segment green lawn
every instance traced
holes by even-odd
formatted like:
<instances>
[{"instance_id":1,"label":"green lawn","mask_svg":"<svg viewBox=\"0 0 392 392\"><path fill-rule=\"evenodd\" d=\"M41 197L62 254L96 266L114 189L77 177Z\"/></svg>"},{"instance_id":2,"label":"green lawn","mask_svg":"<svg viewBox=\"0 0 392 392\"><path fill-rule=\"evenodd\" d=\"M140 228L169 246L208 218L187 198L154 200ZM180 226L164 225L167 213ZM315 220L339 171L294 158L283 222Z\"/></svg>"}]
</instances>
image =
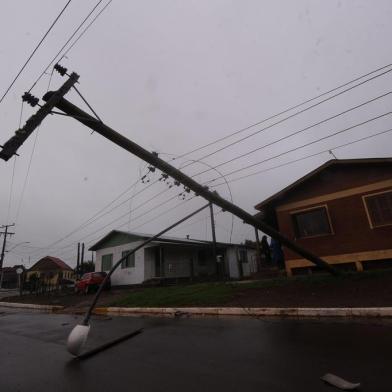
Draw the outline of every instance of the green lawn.
<instances>
[{"instance_id":1,"label":"green lawn","mask_svg":"<svg viewBox=\"0 0 392 392\"><path fill-rule=\"evenodd\" d=\"M168 307L191 306L203 306L224 304L234 297L234 291L231 285L223 283L204 283L202 284L193 284L180 286L160 287L147 288L130 293L119 300L111 304L111 306L134 307Z\"/></svg>"},{"instance_id":2,"label":"green lawn","mask_svg":"<svg viewBox=\"0 0 392 392\"><path fill-rule=\"evenodd\" d=\"M317 290L323 290L328 289L328 286L334 287L364 280L376 280L380 277L392 274L392 269L386 270L369 271L361 273L345 273L337 277L326 274L319 274L295 277L291 278L281 277L248 282L220 282L192 284L188 284L165 287L152 287L137 289L133 291L125 293L123 297L110 304L110 306L131 307L169 307L192 306L219 306L228 303L238 295L252 289L265 288L271 289L286 286L292 286L299 289L310 286Z\"/></svg>"}]
</instances>

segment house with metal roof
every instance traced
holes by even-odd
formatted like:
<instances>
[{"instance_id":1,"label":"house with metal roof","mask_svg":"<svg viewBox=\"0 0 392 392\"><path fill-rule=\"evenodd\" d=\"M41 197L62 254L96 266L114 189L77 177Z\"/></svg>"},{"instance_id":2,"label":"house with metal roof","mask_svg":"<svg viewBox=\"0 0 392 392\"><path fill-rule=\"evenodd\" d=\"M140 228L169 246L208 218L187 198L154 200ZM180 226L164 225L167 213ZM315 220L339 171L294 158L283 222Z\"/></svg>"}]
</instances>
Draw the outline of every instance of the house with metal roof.
<instances>
[{"instance_id":1,"label":"house with metal roof","mask_svg":"<svg viewBox=\"0 0 392 392\"><path fill-rule=\"evenodd\" d=\"M213 246L212 242L194 239L163 236L150 243L127 258L111 277L112 285L126 285L139 284L153 280L161 281L165 280L194 279L211 278L217 275L238 279L249 276L256 271L256 250L247 245L235 244L217 243L217 261L213 256ZM116 262L130 250L138 246L153 235L140 233L112 230L88 250L96 251L95 264L95 271L109 271Z\"/></svg>"},{"instance_id":2,"label":"house with metal roof","mask_svg":"<svg viewBox=\"0 0 392 392\"><path fill-rule=\"evenodd\" d=\"M359 271L377 266L392 266L392 158L353 159L331 160L319 167L255 206L259 212L256 216L302 246L330 263L342 268L355 269ZM284 249L286 270L288 275L304 269L310 270L315 268L309 261L300 258L288 249Z\"/></svg>"},{"instance_id":3,"label":"house with metal roof","mask_svg":"<svg viewBox=\"0 0 392 392\"><path fill-rule=\"evenodd\" d=\"M61 259L51 256L45 256L39 260L27 271L26 280L29 281L32 276L39 279L47 284L54 285L58 284L62 279L69 280L75 280L75 275L73 269Z\"/></svg>"}]
</instances>

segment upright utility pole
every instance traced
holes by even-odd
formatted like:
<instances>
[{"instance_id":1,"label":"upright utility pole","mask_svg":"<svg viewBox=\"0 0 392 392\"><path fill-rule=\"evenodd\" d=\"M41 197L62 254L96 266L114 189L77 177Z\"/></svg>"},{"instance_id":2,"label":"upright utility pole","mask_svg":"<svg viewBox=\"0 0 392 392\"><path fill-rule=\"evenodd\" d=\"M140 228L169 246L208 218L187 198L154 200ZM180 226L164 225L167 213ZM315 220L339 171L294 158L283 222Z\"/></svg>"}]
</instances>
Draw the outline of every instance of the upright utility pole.
<instances>
[{"instance_id":1,"label":"upright utility pole","mask_svg":"<svg viewBox=\"0 0 392 392\"><path fill-rule=\"evenodd\" d=\"M212 240L213 240L212 244L214 263L215 261L216 267L217 275L220 276L220 266L217 259L216 240L215 223L214 216L213 205L210 201L209 205L211 224Z\"/></svg>"},{"instance_id":2,"label":"upright utility pole","mask_svg":"<svg viewBox=\"0 0 392 392\"><path fill-rule=\"evenodd\" d=\"M77 278L79 276L80 259L80 244L78 241L77 248L77 259L76 274Z\"/></svg>"},{"instance_id":3,"label":"upright utility pole","mask_svg":"<svg viewBox=\"0 0 392 392\"><path fill-rule=\"evenodd\" d=\"M0 257L0 268L1 272L0 281L0 288L2 288L3 278L3 264L4 260L7 237L7 236L11 236L15 234L16 233L12 233L8 232L8 228L11 227L15 226L15 224L10 224L12 225L5 225L1 226L2 229L6 229L4 231L0 232L0 234L3 234L3 240L2 249Z\"/></svg>"},{"instance_id":4,"label":"upright utility pole","mask_svg":"<svg viewBox=\"0 0 392 392\"><path fill-rule=\"evenodd\" d=\"M85 245L83 241L81 249L80 266L80 268L81 276L84 271L83 272L84 258L84 253Z\"/></svg>"}]
</instances>

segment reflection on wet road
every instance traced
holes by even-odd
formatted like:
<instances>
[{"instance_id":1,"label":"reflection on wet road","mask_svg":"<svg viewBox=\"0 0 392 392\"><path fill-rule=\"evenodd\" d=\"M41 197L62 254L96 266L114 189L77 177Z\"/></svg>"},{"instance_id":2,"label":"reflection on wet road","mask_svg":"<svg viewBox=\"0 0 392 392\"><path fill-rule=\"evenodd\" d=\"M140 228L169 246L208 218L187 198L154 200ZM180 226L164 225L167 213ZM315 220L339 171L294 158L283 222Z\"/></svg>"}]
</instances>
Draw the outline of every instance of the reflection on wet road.
<instances>
[{"instance_id":1,"label":"reflection on wet road","mask_svg":"<svg viewBox=\"0 0 392 392\"><path fill-rule=\"evenodd\" d=\"M68 333L79 320L78 316L16 311L0 307L0 364L1 391L206 391L257 391L261 392L290 391L333 391L318 378L326 373L331 372L351 381L360 381L363 386L362 391L390 391L389 377L392 354L392 322L377 320L359 321L277 320L198 318L143 318L123 317L113 318L95 317L92 321L92 327L86 351L139 328L145 328L143 333L116 346L82 361L73 359L66 351L65 344Z\"/></svg>"}]
</instances>

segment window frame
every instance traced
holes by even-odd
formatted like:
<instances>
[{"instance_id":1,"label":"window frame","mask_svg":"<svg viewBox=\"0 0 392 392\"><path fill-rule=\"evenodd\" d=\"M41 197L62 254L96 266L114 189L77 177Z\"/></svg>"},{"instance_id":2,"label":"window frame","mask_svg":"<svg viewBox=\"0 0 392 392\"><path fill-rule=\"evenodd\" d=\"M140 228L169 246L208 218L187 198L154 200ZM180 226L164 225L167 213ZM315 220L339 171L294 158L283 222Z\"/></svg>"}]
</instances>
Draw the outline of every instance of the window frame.
<instances>
[{"instance_id":1,"label":"window frame","mask_svg":"<svg viewBox=\"0 0 392 392\"><path fill-rule=\"evenodd\" d=\"M367 217L369 224L370 228L373 229L381 227L391 226L392 224L392 223L388 223L379 225L375 225L372 220L371 214L370 214L366 200L367 198L376 196L387 193L392 193L392 189L388 189L383 191L362 195L362 199Z\"/></svg>"},{"instance_id":2,"label":"window frame","mask_svg":"<svg viewBox=\"0 0 392 392\"><path fill-rule=\"evenodd\" d=\"M110 271L113 266L113 253L107 253L109 254L102 255L101 258L101 271L106 272L106 271ZM103 258L106 256L111 256L111 265L109 269L108 270L104 270L103 267Z\"/></svg>"},{"instance_id":3,"label":"window frame","mask_svg":"<svg viewBox=\"0 0 392 392\"><path fill-rule=\"evenodd\" d=\"M121 262L121 269L134 268L135 268L136 262L135 253L134 253L130 255L125 259L125 260ZM125 253L127 253L131 251L133 249L129 249L121 252L122 257L124 257ZM130 263L131 261L130 257L131 258L133 259L133 265L127 265L125 264L129 261Z\"/></svg>"},{"instance_id":4,"label":"window frame","mask_svg":"<svg viewBox=\"0 0 392 392\"><path fill-rule=\"evenodd\" d=\"M319 205L293 211L290 211L291 220L293 227L295 235L295 239L304 239L321 237L334 235L335 234L334 230L330 216L329 210L327 204L321 204L323 205ZM312 210L320 210L318 209L322 209L325 211L330 230L330 232L329 233L325 233L306 236L300 236L299 233L296 220L295 219L295 215L311 211Z\"/></svg>"}]
</instances>

